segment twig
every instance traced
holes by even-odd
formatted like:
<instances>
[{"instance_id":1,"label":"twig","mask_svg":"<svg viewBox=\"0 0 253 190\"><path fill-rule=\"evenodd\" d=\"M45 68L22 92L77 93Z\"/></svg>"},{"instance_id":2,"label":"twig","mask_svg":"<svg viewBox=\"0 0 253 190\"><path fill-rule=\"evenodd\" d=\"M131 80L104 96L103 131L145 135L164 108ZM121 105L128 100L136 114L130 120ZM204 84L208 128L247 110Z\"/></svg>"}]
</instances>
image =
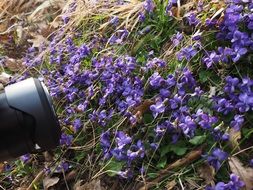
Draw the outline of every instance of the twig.
<instances>
[{"instance_id":1,"label":"twig","mask_svg":"<svg viewBox=\"0 0 253 190\"><path fill-rule=\"evenodd\" d=\"M235 156L239 154L248 150L253 149L253 146L246 148L232 155L233 156Z\"/></svg>"},{"instance_id":2,"label":"twig","mask_svg":"<svg viewBox=\"0 0 253 190\"><path fill-rule=\"evenodd\" d=\"M159 177L158 177L151 181L147 181L147 183L144 188L142 184L141 183L142 187L138 187L136 188L140 190L149 189L151 187L152 187L161 181L166 175L169 171L180 167L188 164L191 163L196 160L200 157L201 157L203 148L202 146L200 149L194 150L190 152L183 158L178 160L171 164L166 168L165 169L160 171L158 174Z\"/></svg>"},{"instance_id":3,"label":"twig","mask_svg":"<svg viewBox=\"0 0 253 190\"><path fill-rule=\"evenodd\" d=\"M37 175L32 182L28 187L27 190L33 190L33 185L37 183L44 175L44 171L42 169Z\"/></svg>"}]
</instances>

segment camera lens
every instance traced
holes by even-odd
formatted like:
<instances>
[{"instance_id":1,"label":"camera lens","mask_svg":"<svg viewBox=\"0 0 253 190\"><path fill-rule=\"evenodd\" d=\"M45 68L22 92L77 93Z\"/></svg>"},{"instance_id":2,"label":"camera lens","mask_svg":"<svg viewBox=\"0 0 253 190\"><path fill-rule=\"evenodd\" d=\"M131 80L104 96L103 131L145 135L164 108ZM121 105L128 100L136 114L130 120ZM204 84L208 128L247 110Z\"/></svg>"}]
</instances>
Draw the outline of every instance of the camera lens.
<instances>
[{"instance_id":1,"label":"camera lens","mask_svg":"<svg viewBox=\"0 0 253 190\"><path fill-rule=\"evenodd\" d=\"M37 79L33 78L30 78L23 81L7 86L0 94L0 161L2 161L17 157L27 153L33 153L47 150L55 148L59 144L60 132L60 126L52 102L52 100L45 85Z\"/></svg>"}]
</instances>

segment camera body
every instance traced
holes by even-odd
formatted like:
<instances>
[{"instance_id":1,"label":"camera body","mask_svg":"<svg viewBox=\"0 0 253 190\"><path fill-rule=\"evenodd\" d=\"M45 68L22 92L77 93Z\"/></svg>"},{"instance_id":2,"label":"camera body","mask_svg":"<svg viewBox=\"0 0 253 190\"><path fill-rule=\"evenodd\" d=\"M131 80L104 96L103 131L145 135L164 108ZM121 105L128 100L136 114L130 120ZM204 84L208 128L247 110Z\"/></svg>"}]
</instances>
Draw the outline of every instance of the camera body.
<instances>
[{"instance_id":1,"label":"camera body","mask_svg":"<svg viewBox=\"0 0 253 190\"><path fill-rule=\"evenodd\" d=\"M4 91L0 92L0 161L2 161L17 157L27 153L34 153L55 148L59 144L60 134L60 126L53 105L52 100L45 85L37 79L33 78L30 78L25 80L5 87Z\"/></svg>"}]
</instances>

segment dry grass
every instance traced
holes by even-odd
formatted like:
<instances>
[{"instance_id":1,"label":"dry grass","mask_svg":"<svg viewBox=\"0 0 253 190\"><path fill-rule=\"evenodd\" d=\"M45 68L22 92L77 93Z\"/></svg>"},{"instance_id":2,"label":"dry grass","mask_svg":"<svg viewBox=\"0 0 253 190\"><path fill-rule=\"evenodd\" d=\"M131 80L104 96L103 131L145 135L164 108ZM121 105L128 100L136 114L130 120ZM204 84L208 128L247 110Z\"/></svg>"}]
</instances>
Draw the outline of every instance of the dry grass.
<instances>
[{"instance_id":1,"label":"dry grass","mask_svg":"<svg viewBox=\"0 0 253 190\"><path fill-rule=\"evenodd\" d=\"M109 24L109 19L114 16L116 16L120 19L121 23L119 24L118 29L123 27L131 31L138 22L138 13L143 10L143 2L136 0L128 0L126 4L122 5L117 4L117 1L113 0L109 1L103 0L97 2L93 0L70 0L63 9L63 14L70 17L70 21L66 27L68 29L75 27L80 26L80 24L84 24L90 22L90 20L95 19L98 17L102 17L104 19L104 23L98 28L98 31L103 31ZM66 10L69 10L69 6L74 2L76 2L76 10L70 13Z\"/></svg>"},{"instance_id":2,"label":"dry grass","mask_svg":"<svg viewBox=\"0 0 253 190\"><path fill-rule=\"evenodd\" d=\"M49 21L53 19L62 12L63 7L67 0L11 0L2 0L0 3L0 35L4 35L9 34L16 31L19 26L23 28L28 27L33 27L33 30L35 25L39 25L38 28L42 25L47 25L52 21Z\"/></svg>"}]
</instances>

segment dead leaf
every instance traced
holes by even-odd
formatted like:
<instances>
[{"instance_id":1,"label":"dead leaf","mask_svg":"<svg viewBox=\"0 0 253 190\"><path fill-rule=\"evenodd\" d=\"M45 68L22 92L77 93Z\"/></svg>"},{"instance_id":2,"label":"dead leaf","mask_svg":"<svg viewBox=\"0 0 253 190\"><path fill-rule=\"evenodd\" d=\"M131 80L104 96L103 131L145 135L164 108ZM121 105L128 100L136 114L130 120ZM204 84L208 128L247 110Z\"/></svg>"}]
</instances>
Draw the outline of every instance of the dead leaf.
<instances>
[{"instance_id":1,"label":"dead leaf","mask_svg":"<svg viewBox=\"0 0 253 190\"><path fill-rule=\"evenodd\" d=\"M42 43L47 42L47 39L41 35L37 34L36 36L35 34L33 39L30 39L27 41L33 44L33 47L40 47Z\"/></svg>"},{"instance_id":2,"label":"dead leaf","mask_svg":"<svg viewBox=\"0 0 253 190\"><path fill-rule=\"evenodd\" d=\"M138 111L139 112L142 114L144 113L149 109L150 105L154 104L154 100L147 99L143 101L142 104L137 107L136 108L133 112L135 115Z\"/></svg>"},{"instance_id":3,"label":"dead leaf","mask_svg":"<svg viewBox=\"0 0 253 190\"><path fill-rule=\"evenodd\" d=\"M144 100L142 104L135 108L135 111L134 109L133 113L136 117L138 122L140 122L142 119L143 114L148 111L150 106L155 103L154 102L154 101L149 99L145 99L147 100Z\"/></svg>"},{"instance_id":4,"label":"dead leaf","mask_svg":"<svg viewBox=\"0 0 253 190\"><path fill-rule=\"evenodd\" d=\"M2 72L0 76L0 83L4 85L8 84L10 81L11 77L12 76L4 72Z\"/></svg>"},{"instance_id":5,"label":"dead leaf","mask_svg":"<svg viewBox=\"0 0 253 190\"><path fill-rule=\"evenodd\" d=\"M23 36L23 27L19 25L18 27L17 25L16 31L18 39L18 41L22 41L21 40Z\"/></svg>"},{"instance_id":6,"label":"dead leaf","mask_svg":"<svg viewBox=\"0 0 253 190\"><path fill-rule=\"evenodd\" d=\"M189 190L196 189L200 189L200 187L195 180L191 179L193 178L186 177L185 180L186 181L185 185L185 189L191 189Z\"/></svg>"},{"instance_id":7,"label":"dead leaf","mask_svg":"<svg viewBox=\"0 0 253 190\"><path fill-rule=\"evenodd\" d=\"M210 98L214 96L215 96L216 92L216 87L211 86L210 89L208 98L209 97Z\"/></svg>"},{"instance_id":8,"label":"dead leaf","mask_svg":"<svg viewBox=\"0 0 253 190\"><path fill-rule=\"evenodd\" d=\"M228 163L229 161L229 167L230 165L231 172L239 176L241 180L245 183L246 190L252 190L253 188L253 168L251 168L243 166L243 165L237 157L230 157Z\"/></svg>"},{"instance_id":9,"label":"dead leaf","mask_svg":"<svg viewBox=\"0 0 253 190\"><path fill-rule=\"evenodd\" d=\"M58 177L54 177L50 178L51 177L47 177L43 179L43 185L45 190L49 189L49 187L51 187L55 185L59 182L60 179Z\"/></svg>"},{"instance_id":10,"label":"dead leaf","mask_svg":"<svg viewBox=\"0 0 253 190\"><path fill-rule=\"evenodd\" d=\"M176 161L169 165L164 169L159 172L160 175L165 174L169 171L173 169L175 169L180 167L191 163L197 159L202 155L202 147L196 150L194 150L190 152L182 158Z\"/></svg>"},{"instance_id":11,"label":"dead leaf","mask_svg":"<svg viewBox=\"0 0 253 190\"><path fill-rule=\"evenodd\" d=\"M175 180L171 180L173 181L169 181L166 186L166 189L168 190L172 190L176 185L177 184Z\"/></svg>"},{"instance_id":12,"label":"dead leaf","mask_svg":"<svg viewBox=\"0 0 253 190\"><path fill-rule=\"evenodd\" d=\"M70 171L67 175L66 173L66 181L69 181L75 179L77 175L77 171L75 170Z\"/></svg>"},{"instance_id":13,"label":"dead leaf","mask_svg":"<svg viewBox=\"0 0 253 190\"><path fill-rule=\"evenodd\" d=\"M36 8L28 18L29 21L31 21L35 18L37 17L38 13L43 13L43 11L51 7L52 8L54 6L58 7L59 8L60 8L63 2L60 0L45 0L47 1L42 1L42 3L38 6Z\"/></svg>"},{"instance_id":14,"label":"dead leaf","mask_svg":"<svg viewBox=\"0 0 253 190\"><path fill-rule=\"evenodd\" d=\"M10 35L8 34L0 34L0 37L1 45L4 44L8 43L10 39Z\"/></svg>"},{"instance_id":15,"label":"dead leaf","mask_svg":"<svg viewBox=\"0 0 253 190\"><path fill-rule=\"evenodd\" d=\"M238 149L240 150L239 144L238 141L239 140L241 139L241 133L240 129L239 131L234 130L236 129L230 128L229 131L229 138L230 136L229 141L230 146L234 149Z\"/></svg>"},{"instance_id":16,"label":"dead leaf","mask_svg":"<svg viewBox=\"0 0 253 190\"><path fill-rule=\"evenodd\" d=\"M19 71L23 68L24 68L22 64L22 60L18 59L8 58L10 57L5 57L5 61L4 63L5 65L9 70L14 72Z\"/></svg>"},{"instance_id":17,"label":"dead leaf","mask_svg":"<svg viewBox=\"0 0 253 190\"><path fill-rule=\"evenodd\" d=\"M106 189L102 187L101 184L100 180L93 180L93 181L85 183L84 185L81 185L82 181L78 181L74 186L74 190L104 190Z\"/></svg>"},{"instance_id":18,"label":"dead leaf","mask_svg":"<svg viewBox=\"0 0 253 190\"><path fill-rule=\"evenodd\" d=\"M8 23L6 20L5 22L1 22L0 25L0 33L1 33L5 32L8 28Z\"/></svg>"},{"instance_id":19,"label":"dead leaf","mask_svg":"<svg viewBox=\"0 0 253 190\"><path fill-rule=\"evenodd\" d=\"M49 151L45 151L43 154L46 162L50 162L53 161L53 156Z\"/></svg>"},{"instance_id":20,"label":"dead leaf","mask_svg":"<svg viewBox=\"0 0 253 190\"><path fill-rule=\"evenodd\" d=\"M199 176L205 180L206 185L213 184L214 180L213 182L214 179L215 171L213 167L212 167L207 163L203 163L198 169Z\"/></svg>"},{"instance_id":21,"label":"dead leaf","mask_svg":"<svg viewBox=\"0 0 253 190\"><path fill-rule=\"evenodd\" d=\"M5 165L4 163L0 163L0 173L2 173L4 171Z\"/></svg>"}]
</instances>

